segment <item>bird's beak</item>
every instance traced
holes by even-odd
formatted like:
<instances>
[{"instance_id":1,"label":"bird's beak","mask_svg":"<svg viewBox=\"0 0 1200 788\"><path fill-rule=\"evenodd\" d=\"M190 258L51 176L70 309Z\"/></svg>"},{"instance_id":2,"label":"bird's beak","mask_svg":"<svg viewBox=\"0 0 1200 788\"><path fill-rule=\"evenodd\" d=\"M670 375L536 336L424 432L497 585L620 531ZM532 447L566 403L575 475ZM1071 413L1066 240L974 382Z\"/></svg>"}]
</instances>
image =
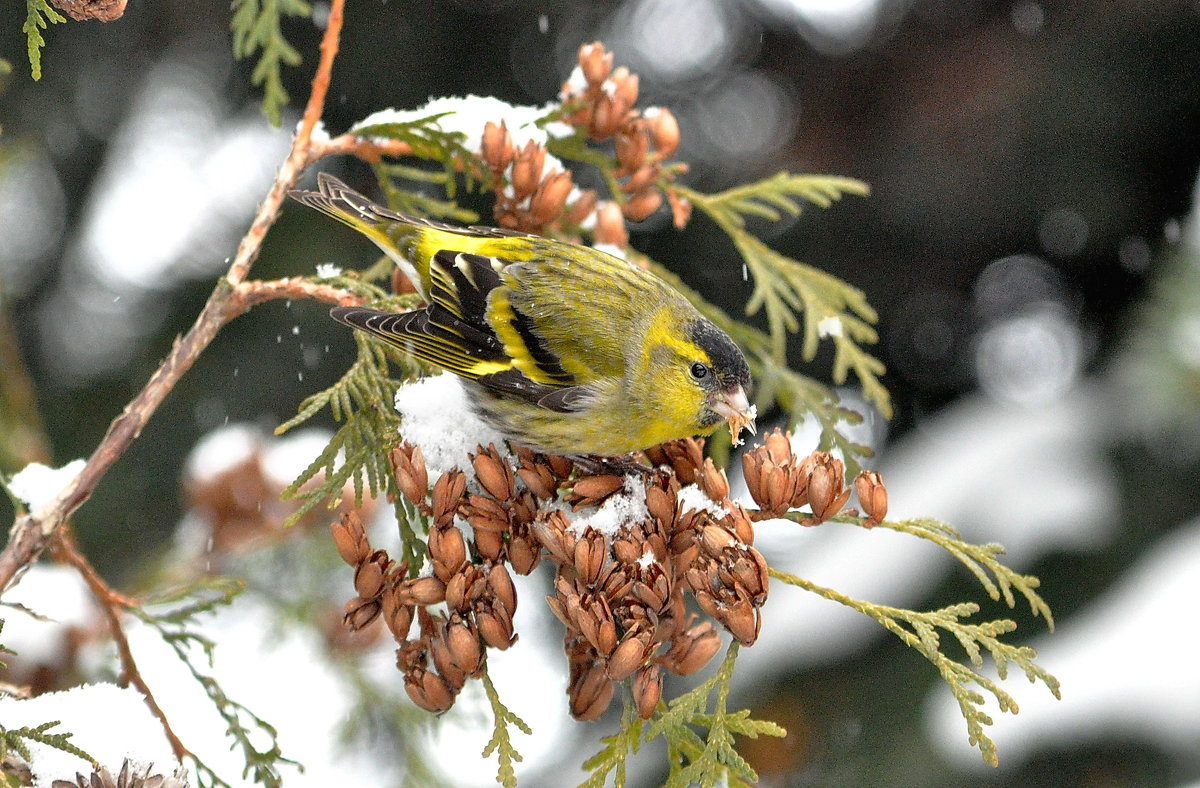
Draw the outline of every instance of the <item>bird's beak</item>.
<instances>
[{"instance_id":1,"label":"bird's beak","mask_svg":"<svg viewBox=\"0 0 1200 788\"><path fill-rule=\"evenodd\" d=\"M743 388L739 383L730 388L710 395L708 402L708 408L727 420L732 437L734 446L741 445L740 434L744 428L752 435L756 434L755 418L757 414L755 406L749 403Z\"/></svg>"}]
</instances>

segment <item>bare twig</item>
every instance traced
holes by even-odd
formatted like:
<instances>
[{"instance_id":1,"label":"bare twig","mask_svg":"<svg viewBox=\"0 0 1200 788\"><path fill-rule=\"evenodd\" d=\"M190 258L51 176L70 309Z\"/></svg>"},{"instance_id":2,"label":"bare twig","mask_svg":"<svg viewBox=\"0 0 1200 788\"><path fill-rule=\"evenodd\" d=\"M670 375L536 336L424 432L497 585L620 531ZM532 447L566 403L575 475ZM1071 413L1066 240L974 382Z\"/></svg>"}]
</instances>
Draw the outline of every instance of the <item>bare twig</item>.
<instances>
[{"instance_id":1,"label":"bare twig","mask_svg":"<svg viewBox=\"0 0 1200 788\"><path fill-rule=\"evenodd\" d=\"M69 516L89 498L99 481L132 444L154 412L223 326L256 304L274 298L302 295L341 304L354 296L329 287L291 280L251 283L244 282L268 230L276 220L285 195L295 185L302 170L318 158L328 146L313 147L312 133L320 118L330 82L332 64L338 48L345 0L334 0L320 48L321 56L301 125L291 149L241 243L225 276L219 280L210 298L189 331L175 342L170 353L147 383L112 424L78 476L51 502L17 519L4 549L0 554L0 593L7 589L16 575L43 551L53 535L61 529Z\"/></svg>"},{"instance_id":2,"label":"bare twig","mask_svg":"<svg viewBox=\"0 0 1200 788\"><path fill-rule=\"evenodd\" d=\"M125 608L136 605L136 601L111 588L101 577L77 548L69 528L64 527L57 532L54 547L55 557L77 569L97 601L108 623L110 633L117 647L121 668L120 683L131 684L138 689L153 714L160 722L175 755L181 761L189 752L174 732L165 714L155 699L151 690L140 673L121 622L121 616Z\"/></svg>"}]
</instances>

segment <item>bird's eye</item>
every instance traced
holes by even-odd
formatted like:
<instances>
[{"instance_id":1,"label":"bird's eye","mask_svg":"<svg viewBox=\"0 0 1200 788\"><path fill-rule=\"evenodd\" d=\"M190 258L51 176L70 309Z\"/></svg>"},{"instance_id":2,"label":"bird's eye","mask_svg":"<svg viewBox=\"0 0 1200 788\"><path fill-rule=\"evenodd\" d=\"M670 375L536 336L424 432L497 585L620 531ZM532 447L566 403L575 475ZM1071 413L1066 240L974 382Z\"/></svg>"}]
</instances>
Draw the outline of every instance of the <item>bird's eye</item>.
<instances>
[{"instance_id":1,"label":"bird's eye","mask_svg":"<svg viewBox=\"0 0 1200 788\"><path fill-rule=\"evenodd\" d=\"M708 374L710 370L706 365L700 362L694 362L690 368L690 373L692 377L698 380L705 378Z\"/></svg>"}]
</instances>

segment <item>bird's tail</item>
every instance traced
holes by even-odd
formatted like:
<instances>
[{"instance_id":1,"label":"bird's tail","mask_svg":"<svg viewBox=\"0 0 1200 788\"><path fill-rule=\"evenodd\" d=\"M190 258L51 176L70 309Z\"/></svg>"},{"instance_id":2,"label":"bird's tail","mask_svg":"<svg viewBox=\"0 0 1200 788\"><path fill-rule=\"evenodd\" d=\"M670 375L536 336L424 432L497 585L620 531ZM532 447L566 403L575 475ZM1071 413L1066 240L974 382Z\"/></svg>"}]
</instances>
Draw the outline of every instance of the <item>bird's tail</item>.
<instances>
[{"instance_id":1,"label":"bird's tail","mask_svg":"<svg viewBox=\"0 0 1200 788\"><path fill-rule=\"evenodd\" d=\"M318 173L318 191L292 190L289 195L294 199L348 225L369 238L400 267L412 282L417 291L424 297L428 291L430 254L424 253L421 242L424 234L435 225L426 220L408 216L374 202L328 173Z\"/></svg>"}]
</instances>

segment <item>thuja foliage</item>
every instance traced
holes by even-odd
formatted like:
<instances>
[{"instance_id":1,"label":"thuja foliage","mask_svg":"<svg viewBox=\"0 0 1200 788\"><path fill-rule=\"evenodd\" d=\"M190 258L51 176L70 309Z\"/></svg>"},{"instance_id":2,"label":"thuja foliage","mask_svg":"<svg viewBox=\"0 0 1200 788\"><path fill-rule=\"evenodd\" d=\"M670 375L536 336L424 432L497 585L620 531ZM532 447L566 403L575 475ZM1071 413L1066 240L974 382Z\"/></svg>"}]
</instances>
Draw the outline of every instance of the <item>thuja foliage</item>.
<instances>
[{"instance_id":1,"label":"thuja foliage","mask_svg":"<svg viewBox=\"0 0 1200 788\"><path fill-rule=\"evenodd\" d=\"M66 21L65 17L60 14L45 0L26 0L26 18L21 30L26 34L27 48L27 54L31 70L31 75L34 80L40 80L41 74L41 51L45 44L41 31L46 28L48 23L61 23Z\"/></svg>"},{"instance_id":2,"label":"thuja foliage","mask_svg":"<svg viewBox=\"0 0 1200 788\"><path fill-rule=\"evenodd\" d=\"M626 702L619 731L602 739L604 747L582 765L590 774L579 788L603 788L612 776L615 785L625 785L628 757L637 754L642 745L662 736L666 744L668 761L668 774L664 782L665 788L709 787L714 785L747 786L758 784L758 774L737 751L734 735L755 738L761 735L779 737L786 736L786 731L775 722L751 719L749 710L731 712L726 705L739 647L732 642L719 668L712 676L688 692L660 705L654 716L647 721L640 720L631 703Z\"/></svg>"},{"instance_id":3,"label":"thuja foliage","mask_svg":"<svg viewBox=\"0 0 1200 788\"><path fill-rule=\"evenodd\" d=\"M73 733L67 732L54 732L50 730L61 724L56 719L33 727L25 727L10 729L0 726L0 761L6 760L10 752L14 753L26 762L33 760L27 746L30 741L57 749L94 763L94 759L87 753L70 742Z\"/></svg>"},{"instance_id":4,"label":"thuja foliage","mask_svg":"<svg viewBox=\"0 0 1200 788\"><path fill-rule=\"evenodd\" d=\"M927 659L948 685L967 724L969 741L990 765L999 765L995 744L984 729L994 722L982 708L986 698L971 685L992 694L1002 712L1017 713L1018 705L1010 695L979 671L984 667L983 651L990 654L1000 680L1006 679L1010 662L1018 666L1031 683L1041 681L1057 699L1061 697L1058 679L1034 662L1037 655L1033 647L1008 644L999 638L1017 629L1017 623L1009 618L980 622L969 620L981 610L975 602L965 602L930 611L916 611L863 601L788 573L772 570L771 577L844 605L871 618ZM1017 605L1014 589L1025 598L1033 615L1042 617L1053 631L1052 611L1037 592L1038 578L1015 572L997 560L1004 548L997 544L974 545L963 541L953 527L927 517L904 521L882 521L878 526L919 537L939 545L968 568L993 601L1003 601L1010 609ZM952 636L967 656L966 663L947 656L939 633ZM834 520L861 525L864 518L840 516Z\"/></svg>"},{"instance_id":5,"label":"thuja foliage","mask_svg":"<svg viewBox=\"0 0 1200 788\"><path fill-rule=\"evenodd\" d=\"M51 730L61 723L55 719L32 727L8 728L0 723L0 763L6 762L10 752L14 753L26 762L31 761L31 754L28 749L27 742L34 742L60 750L79 757L89 762L94 762L94 758L70 742L73 734L69 732ZM17 653L0 644L0 655ZM0 669L6 668L7 664L0 658ZM0 618L0 633L6 623ZM5 779L14 784L10 775L5 774Z\"/></svg>"},{"instance_id":6,"label":"thuja foliage","mask_svg":"<svg viewBox=\"0 0 1200 788\"><path fill-rule=\"evenodd\" d=\"M301 61L300 53L288 43L281 32L281 21L284 16L306 17L312 14L311 6L302 0L233 0L231 27L233 34L233 53L236 59L258 58L251 75L252 84L263 87L263 112L274 126L280 125L283 109L288 103L289 97L282 83L282 66L297 66Z\"/></svg>"},{"instance_id":7,"label":"thuja foliage","mask_svg":"<svg viewBox=\"0 0 1200 788\"><path fill-rule=\"evenodd\" d=\"M233 742L230 747L240 753L245 764L242 776L268 788L281 788L284 782L279 768L287 765L298 766L297 762L282 756L275 728L242 704L229 697L216 679L207 672L213 665L216 644L198 630L198 618L219 608L230 605L245 586L239 581L219 577L203 578L184 587L159 592L138 606L128 606L127 610L157 632L200 686L226 725L226 734ZM194 753L187 753L199 788L227 788L230 784ZM204 661L197 665L197 656Z\"/></svg>"}]
</instances>

